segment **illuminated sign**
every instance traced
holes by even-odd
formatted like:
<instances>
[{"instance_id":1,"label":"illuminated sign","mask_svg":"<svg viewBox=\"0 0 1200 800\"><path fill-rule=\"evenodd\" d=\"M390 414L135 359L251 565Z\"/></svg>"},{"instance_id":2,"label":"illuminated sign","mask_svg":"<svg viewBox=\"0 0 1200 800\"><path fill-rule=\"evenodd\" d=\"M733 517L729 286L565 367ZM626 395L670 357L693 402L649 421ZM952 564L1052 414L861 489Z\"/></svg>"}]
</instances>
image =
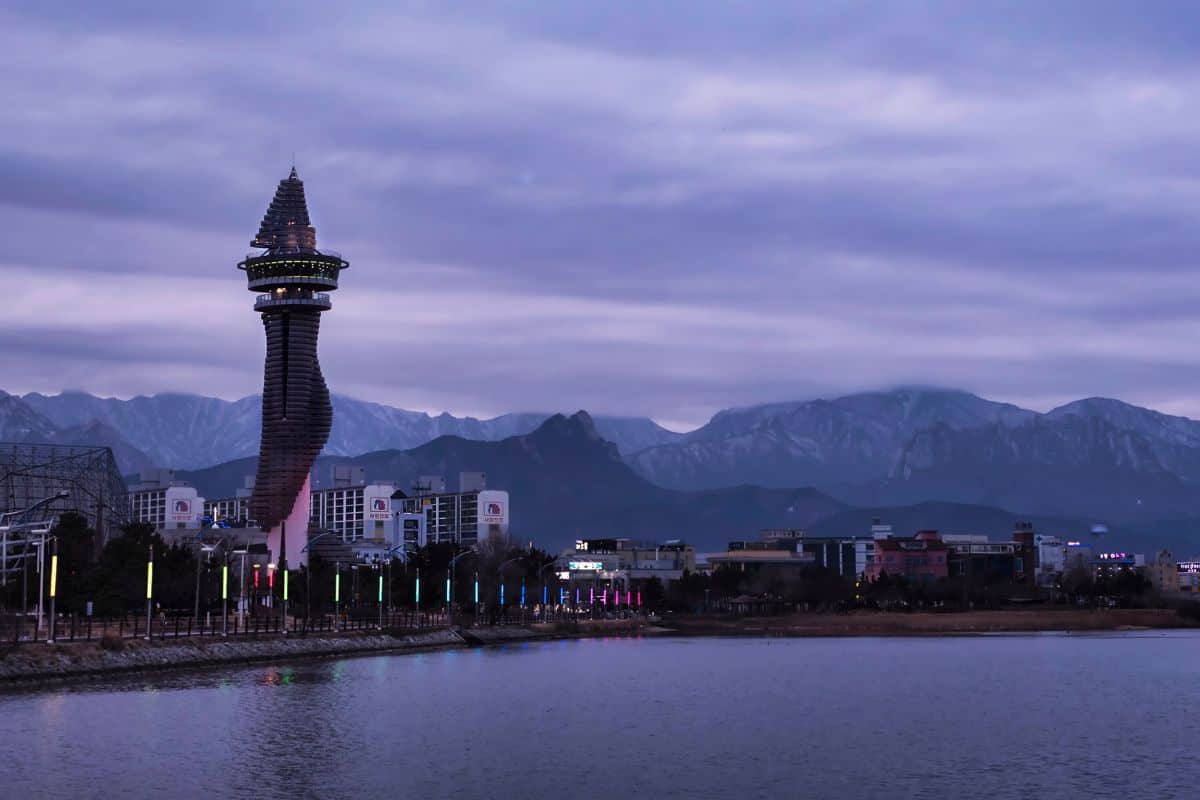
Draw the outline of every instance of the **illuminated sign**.
<instances>
[{"instance_id":1,"label":"illuminated sign","mask_svg":"<svg viewBox=\"0 0 1200 800\"><path fill-rule=\"evenodd\" d=\"M584 540L576 540L575 546L575 550L579 552L584 552L588 551L588 542Z\"/></svg>"},{"instance_id":2,"label":"illuminated sign","mask_svg":"<svg viewBox=\"0 0 1200 800\"><path fill-rule=\"evenodd\" d=\"M604 566L602 562L598 561L570 561L568 566L571 571L598 571L603 570Z\"/></svg>"},{"instance_id":3,"label":"illuminated sign","mask_svg":"<svg viewBox=\"0 0 1200 800\"><path fill-rule=\"evenodd\" d=\"M561 580L570 580L570 571L557 571L557 577Z\"/></svg>"}]
</instances>

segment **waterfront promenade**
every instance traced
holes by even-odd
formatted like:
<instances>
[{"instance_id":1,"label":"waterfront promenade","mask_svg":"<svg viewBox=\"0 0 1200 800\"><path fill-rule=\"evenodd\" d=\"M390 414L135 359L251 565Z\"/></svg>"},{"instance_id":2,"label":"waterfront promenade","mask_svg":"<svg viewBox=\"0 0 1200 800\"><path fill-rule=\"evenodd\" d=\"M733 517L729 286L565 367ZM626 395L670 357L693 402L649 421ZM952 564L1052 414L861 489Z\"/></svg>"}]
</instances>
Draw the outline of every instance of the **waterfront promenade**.
<instances>
[{"instance_id":1,"label":"waterfront promenade","mask_svg":"<svg viewBox=\"0 0 1200 800\"><path fill-rule=\"evenodd\" d=\"M1194 628L1198 623L1164 609L1028 609L955 613L901 613L871 612L791 614L767 617L737 617L714 615L668 615L664 618L638 618L524 625L468 626L404 627L295 631L286 636L273 630L227 638L210 632L203 636L108 639L101 641L28 642L0 649L0 687L36 682L80 679L113 673L182 668L201 668L238 663L494 645L525 641L623 636L739 637L803 638L822 637L925 637L1054 632L1078 633Z\"/></svg>"}]
</instances>

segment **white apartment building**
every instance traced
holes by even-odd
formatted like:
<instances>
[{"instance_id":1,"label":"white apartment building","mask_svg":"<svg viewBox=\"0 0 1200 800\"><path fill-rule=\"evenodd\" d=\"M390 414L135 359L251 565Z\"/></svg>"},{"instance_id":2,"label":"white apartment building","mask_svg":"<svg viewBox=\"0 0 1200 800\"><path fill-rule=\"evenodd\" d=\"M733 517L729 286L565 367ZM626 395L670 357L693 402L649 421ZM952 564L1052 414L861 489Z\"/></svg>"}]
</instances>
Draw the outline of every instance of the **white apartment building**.
<instances>
[{"instance_id":1,"label":"white apartment building","mask_svg":"<svg viewBox=\"0 0 1200 800\"><path fill-rule=\"evenodd\" d=\"M146 470L141 475L142 482L129 491L131 517L134 521L148 523L160 531L194 529L200 527L204 512L205 499L199 496L196 488L174 480L174 472L170 470Z\"/></svg>"}]
</instances>

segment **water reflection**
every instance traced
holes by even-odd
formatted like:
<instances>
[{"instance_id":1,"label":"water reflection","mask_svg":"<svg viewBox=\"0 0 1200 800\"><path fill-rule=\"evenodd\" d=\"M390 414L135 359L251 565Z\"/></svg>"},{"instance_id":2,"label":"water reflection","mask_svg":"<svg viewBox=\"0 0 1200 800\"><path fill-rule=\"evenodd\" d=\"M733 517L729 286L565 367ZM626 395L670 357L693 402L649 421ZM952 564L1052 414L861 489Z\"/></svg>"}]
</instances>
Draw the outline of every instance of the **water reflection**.
<instances>
[{"instance_id":1,"label":"water reflection","mask_svg":"<svg viewBox=\"0 0 1200 800\"><path fill-rule=\"evenodd\" d=\"M1185 632L1094 636L973 637L960 639L634 640L623 638L258 666L110 679L68 687L0 695L0 741L22 743L23 756L6 768L4 797L178 796L313 797L335 796L442 797L786 796L861 797L1192 796L1193 745L1200 731L1200 701L1191 689L1200 683L1200 637Z\"/></svg>"}]
</instances>

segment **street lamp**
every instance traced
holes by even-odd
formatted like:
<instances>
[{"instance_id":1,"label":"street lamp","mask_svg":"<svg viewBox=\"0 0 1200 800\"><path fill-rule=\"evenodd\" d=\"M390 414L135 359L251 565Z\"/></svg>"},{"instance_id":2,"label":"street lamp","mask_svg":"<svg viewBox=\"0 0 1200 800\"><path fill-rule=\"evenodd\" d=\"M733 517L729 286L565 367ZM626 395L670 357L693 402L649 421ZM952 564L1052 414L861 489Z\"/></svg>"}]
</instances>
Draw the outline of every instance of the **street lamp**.
<instances>
[{"instance_id":1,"label":"street lamp","mask_svg":"<svg viewBox=\"0 0 1200 800\"><path fill-rule=\"evenodd\" d=\"M386 592L387 612L390 620L392 608L391 604L392 596L392 570L391 565L396 553L400 552L405 550L406 544L402 543L389 549L386 554L386 560L385 565L387 582Z\"/></svg>"},{"instance_id":2,"label":"street lamp","mask_svg":"<svg viewBox=\"0 0 1200 800\"><path fill-rule=\"evenodd\" d=\"M248 605L245 601L245 575L246 557L248 554L248 548L244 547L233 551L228 551L227 556L237 555L241 556L241 564L239 582L238 607L240 612L244 612L248 611ZM227 605L223 609L223 635L227 635ZM226 569L228 565L228 558L227 559Z\"/></svg>"},{"instance_id":3,"label":"street lamp","mask_svg":"<svg viewBox=\"0 0 1200 800\"><path fill-rule=\"evenodd\" d=\"M200 617L200 597L201 575L201 560L199 556L201 552L206 553L206 558L211 557L212 552L216 550L216 548L224 545L225 539L221 538L214 542L209 544L204 544L201 534L199 541L199 546L197 554L197 563L194 602L194 610L195 620L198 627L203 630Z\"/></svg>"},{"instance_id":4,"label":"street lamp","mask_svg":"<svg viewBox=\"0 0 1200 800\"><path fill-rule=\"evenodd\" d=\"M69 490L61 490L52 495L41 499L21 510L0 513L0 523L4 523L6 518L14 518L14 522L2 528L2 557L0 557L0 574L6 587L7 581L8 559L7 555L8 533L15 528L31 527L28 517L31 513L59 500L70 496ZM42 577L46 538L52 524L46 525L44 519L35 524L44 524L46 529L37 531L31 529L30 533L41 533L38 545L39 599L36 636L40 634L42 617L44 584ZM28 559L28 537L23 541L22 562L26 566Z\"/></svg>"},{"instance_id":5,"label":"street lamp","mask_svg":"<svg viewBox=\"0 0 1200 800\"><path fill-rule=\"evenodd\" d=\"M498 568L499 578L500 576L499 599L500 613L503 614L505 607L505 594L504 571L505 567L512 563L523 560L524 556L522 555L507 560L501 563Z\"/></svg>"},{"instance_id":6,"label":"street lamp","mask_svg":"<svg viewBox=\"0 0 1200 800\"><path fill-rule=\"evenodd\" d=\"M542 604L543 622L546 622L546 610L548 602L548 596L546 583L544 575L546 569L558 562L556 558L551 558L539 567L538 574L541 583L542 591Z\"/></svg>"},{"instance_id":7,"label":"street lamp","mask_svg":"<svg viewBox=\"0 0 1200 800\"><path fill-rule=\"evenodd\" d=\"M477 552L476 548L472 547L456 555L451 559L447 576L446 593L447 617L449 623L452 624L452 593L457 561L466 556Z\"/></svg>"},{"instance_id":8,"label":"street lamp","mask_svg":"<svg viewBox=\"0 0 1200 800\"><path fill-rule=\"evenodd\" d=\"M309 559L305 569L306 585L306 626L311 624L311 576L312 568L311 559ZM327 531L309 539L305 546L300 550L301 554L305 553L311 546L320 540L332 536L340 536L340 532L332 531ZM340 562L336 562L338 571L335 575L335 614L337 614L337 596L340 592Z\"/></svg>"}]
</instances>

